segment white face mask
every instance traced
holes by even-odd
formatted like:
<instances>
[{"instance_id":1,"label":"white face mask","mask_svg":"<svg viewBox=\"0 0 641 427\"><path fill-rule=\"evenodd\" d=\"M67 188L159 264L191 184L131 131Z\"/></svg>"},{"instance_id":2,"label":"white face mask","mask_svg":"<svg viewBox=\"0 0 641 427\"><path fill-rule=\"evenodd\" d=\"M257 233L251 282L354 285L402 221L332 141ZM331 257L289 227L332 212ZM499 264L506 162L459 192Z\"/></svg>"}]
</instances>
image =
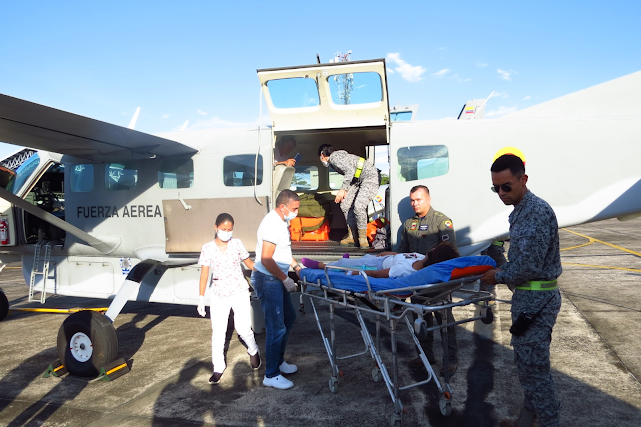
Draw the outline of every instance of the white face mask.
<instances>
[{"instance_id":1,"label":"white face mask","mask_svg":"<svg viewBox=\"0 0 641 427\"><path fill-rule=\"evenodd\" d=\"M329 163L330 162L326 161L321 160L321 161L323 165L323 166L328 167L329 167Z\"/></svg>"},{"instance_id":2,"label":"white face mask","mask_svg":"<svg viewBox=\"0 0 641 427\"><path fill-rule=\"evenodd\" d=\"M217 232L217 236L221 241L225 242L229 241L232 237L233 231L228 231L218 230Z\"/></svg>"},{"instance_id":3,"label":"white face mask","mask_svg":"<svg viewBox=\"0 0 641 427\"><path fill-rule=\"evenodd\" d=\"M284 215L285 220L291 221L292 220L297 217L297 213L295 212L291 212L286 206L285 208L290 212L286 215Z\"/></svg>"}]
</instances>

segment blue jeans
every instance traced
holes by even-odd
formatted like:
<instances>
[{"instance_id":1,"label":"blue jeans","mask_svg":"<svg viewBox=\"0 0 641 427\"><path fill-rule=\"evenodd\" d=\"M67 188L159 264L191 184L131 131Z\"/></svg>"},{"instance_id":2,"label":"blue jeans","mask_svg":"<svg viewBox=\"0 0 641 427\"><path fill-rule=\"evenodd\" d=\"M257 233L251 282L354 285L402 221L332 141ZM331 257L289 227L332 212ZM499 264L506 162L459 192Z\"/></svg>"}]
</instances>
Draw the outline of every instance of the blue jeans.
<instances>
[{"instance_id":1,"label":"blue jeans","mask_svg":"<svg viewBox=\"0 0 641 427\"><path fill-rule=\"evenodd\" d=\"M286 290L282 281L273 276L254 270L251 276L251 283L260 301L265 318L266 340L265 344L266 350L265 354L266 364L266 368L265 377L270 378L280 375L279 366L283 363L285 349L290 331L296 319L296 313L289 294Z\"/></svg>"}]
</instances>

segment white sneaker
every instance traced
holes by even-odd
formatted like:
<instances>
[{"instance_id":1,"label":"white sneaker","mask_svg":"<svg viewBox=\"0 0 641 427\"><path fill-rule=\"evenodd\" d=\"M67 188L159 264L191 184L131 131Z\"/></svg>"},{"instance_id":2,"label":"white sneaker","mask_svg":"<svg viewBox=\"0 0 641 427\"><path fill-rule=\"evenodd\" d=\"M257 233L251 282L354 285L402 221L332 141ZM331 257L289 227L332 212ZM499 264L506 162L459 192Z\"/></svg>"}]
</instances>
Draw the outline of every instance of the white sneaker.
<instances>
[{"instance_id":1,"label":"white sneaker","mask_svg":"<svg viewBox=\"0 0 641 427\"><path fill-rule=\"evenodd\" d=\"M279 367L280 372L283 374L292 374L296 372L297 372L297 366L293 364L288 364L288 363L284 361Z\"/></svg>"},{"instance_id":2,"label":"white sneaker","mask_svg":"<svg viewBox=\"0 0 641 427\"><path fill-rule=\"evenodd\" d=\"M281 375L270 378L264 377L263 381L263 385L265 386L283 390L288 389L294 386L294 383Z\"/></svg>"}]
</instances>

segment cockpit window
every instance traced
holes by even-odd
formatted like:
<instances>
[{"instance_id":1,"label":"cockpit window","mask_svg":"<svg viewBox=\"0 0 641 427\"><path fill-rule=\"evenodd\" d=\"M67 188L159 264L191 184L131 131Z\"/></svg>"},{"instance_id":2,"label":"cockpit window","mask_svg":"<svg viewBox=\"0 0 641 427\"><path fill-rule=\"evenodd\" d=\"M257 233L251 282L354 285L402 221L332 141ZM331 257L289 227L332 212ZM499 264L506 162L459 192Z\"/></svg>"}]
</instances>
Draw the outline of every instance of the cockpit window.
<instances>
[{"instance_id":1,"label":"cockpit window","mask_svg":"<svg viewBox=\"0 0 641 427\"><path fill-rule=\"evenodd\" d=\"M107 190L130 190L136 187L137 181L137 169L134 164L116 163L105 164L105 185Z\"/></svg>"},{"instance_id":2,"label":"cockpit window","mask_svg":"<svg viewBox=\"0 0 641 427\"><path fill-rule=\"evenodd\" d=\"M16 175L13 177L11 179L7 185L6 189L14 194L18 194L19 191L35 171L39 165L40 161L40 158L38 154L35 154L30 157L21 165L20 165L16 171Z\"/></svg>"},{"instance_id":3,"label":"cockpit window","mask_svg":"<svg viewBox=\"0 0 641 427\"><path fill-rule=\"evenodd\" d=\"M398 165L398 177L400 181L411 181L430 178L445 175L449 169L449 156L447 147L443 145L432 145L426 146L405 147L398 149L397 153Z\"/></svg>"},{"instance_id":4,"label":"cockpit window","mask_svg":"<svg viewBox=\"0 0 641 427\"><path fill-rule=\"evenodd\" d=\"M70 171L70 188L72 192L89 192L93 190L94 184L94 168L93 164L79 164L75 165L72 165Z\"/></svg>"},{"instance_id":5,"label":"cockpit window","mask_svg":"<svg viewBox=\"0 0 641 427\"><path fill-rule=\"evenodd\" d=\"M392 122L399 121L411 121L413 112L409 111L405 111L403 112L391 112L390 114L391 120Z\"/></svg>"},{"instance_id":6,"label":"cockpit window","mask_svg":"<svg viewBox=\"0 0 641 427\"><path fill-rule=\"evenodd\" d=\"M379 102L383 100L383 96L381 79L379 74L374 72L362 72L360 73L352 73L346 74L330 75L328 79L332 102L339 105L348 105L374 103Z\"/></svg>"},{"instance_id":7,"label":"cockpit window","mask_svg":"<svg viewBox=\"0 0 641 427\"><path fill-rule=\"evenodd\" d=\"M271 80L267 82L270 98L275 108L281 108L285 109L290 108L314 107L319 105L319 97L317 85L315 80L311 78L288 78L282 79Z\"/></svg>"},{"instance_id":8,"label":"cockpit window","mask_svg":"<svg viewBox=\"0 0 641 427\"><path fill-rule=\"evenodd\" d=\"M158 183L161 188L167 189L190 188L193 186L194 174L193 160L190 158L166 158L161 161L158 173Z\"/></svg>"}]
</instances>

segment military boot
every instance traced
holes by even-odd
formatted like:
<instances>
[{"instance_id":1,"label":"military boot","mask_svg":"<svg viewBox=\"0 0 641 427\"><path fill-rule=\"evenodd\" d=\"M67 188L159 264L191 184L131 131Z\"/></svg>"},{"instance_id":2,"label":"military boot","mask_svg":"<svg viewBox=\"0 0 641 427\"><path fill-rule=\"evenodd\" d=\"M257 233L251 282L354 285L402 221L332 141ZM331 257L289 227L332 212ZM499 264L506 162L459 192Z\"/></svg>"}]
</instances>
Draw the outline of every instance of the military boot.
<instances>
[{"instance_id":1,"label":"military boot","mask_svg":"<svg viewBox=\"0 0 641 427\"><path fill-rule=\"evenodd\" d=\"M348 232L346 237L345 238L341 240L339 244L342 246L353 246L355 243L353 236L353 233L350 227L348 227Z\"/></svg>"},{"instance_id":2,"label":"military boot","mask_svg":"<svg viewBox=\"0 0 641 427\"><path fill-rule=\"evenodd\" d=\"M538 423L536 420L536 414L527 409L523 407L521 411L518 419L514 420L501 420L499 424L500 427L538 427Z\"/></svg>"},{"instance_id":3,"label":"military boot","mask_svg":"<svg viewBox=\"0 0 641 427\"><path fill-rule=\"evenodd\" d=\"M367 236L367 229L360 229L358 230L359 238L359 247L364 250L369 249L369 242Z\"/></svg>"}]
</instances>

